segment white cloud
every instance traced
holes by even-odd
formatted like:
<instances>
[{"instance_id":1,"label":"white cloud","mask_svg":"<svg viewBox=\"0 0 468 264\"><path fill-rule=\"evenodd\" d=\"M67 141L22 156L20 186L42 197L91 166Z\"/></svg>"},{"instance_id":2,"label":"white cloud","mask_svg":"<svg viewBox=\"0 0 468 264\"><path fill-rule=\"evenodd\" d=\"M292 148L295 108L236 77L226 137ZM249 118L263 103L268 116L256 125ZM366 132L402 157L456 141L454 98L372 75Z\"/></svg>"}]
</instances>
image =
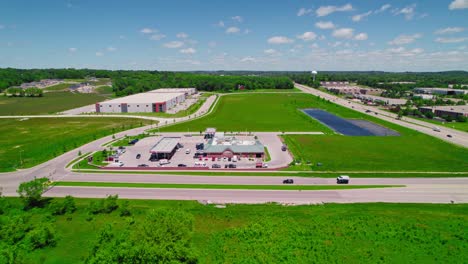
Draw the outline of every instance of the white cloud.
<instances>
[{"instance_id":1,"label":"white cloud","mask_svg":"<svg viewBox=\"0 0 468 264\"><path fill-rule=\"evenodd\" d=\"M408 35L400 35L388 43L388 44L393 45L404 45L412 43L417 39L422 37L422 34L416 33L418 34Z\"/></svg>"},{"instance_id":2,"label":"white cloud","mask_svg":"<svg viewBox=\"0 0 468 264\"><path fill-rule=\"evenodd\" d=\"M231 18L231 19L240 23L243 22L243 18L240 16L234 16L232 17Z\"/></svg>"},{"instance_id":3,"label":"white cloud","mask_svg":"<svg viewBox=\"0 0 468 264\"><path fill-rule=\"evenodd\" d=\"M254 62L258 61L254 58L249 56L247 57L245 57L240 60L240 62Z\"/></svg>"},{"instance_id":4,"label":"white cloud","mask_svg":"<svg viewBox=\"0 0 468 264\"><path fill-rule=\"evenodd\" d=\"M302 16L310 14L313 10L312 9L300 8L298 12L297 11L297 16Z\"/></svg>"},{"instance_id":5,"label":"white cloud","mask_svg":"<svg viewBox=\"0 0 468 264\"><path fill-rule=\"evenodd\" d=\"M334 48L338 47L342 45L342 42L341 41L337 41L333 43L329 43L328 45Z\"/></svg>"},{"instance_id":6,"label":"white cloud","mask_svg":"<svg viewBox=\"0 0 468 264\"><path fill-rule=\"evenodd\" d=\"M316 49L320 47L319 46L317 43L314 43L310 45L310 48Z\"/></svg>"},{"instance_id":7,"label":"white cloud","mask_svg":"<svg viewBox=\"0 0 468 264\"><path fill-rule=\"evenodd\" d=\"M314 32L306 32L302 34L297 36L298 39L303 39L301 40L308 41L315 40L317 36Z\"/></svg>"},{"instance_id":8,"label":"white cloud","mask_svg":"<svg viewBox=\"0 0 468 264\"><path fill-rule=\"evenodd\" d=\"M181 32L177 34L176 37L178 38L182 38L183 39L188 38L188 34L184 33L185 32Z\"/></svg>"},{"instance_id":9,"label":"white cloud","mask_svg":"<svg viewBox=\"0 0 468 264\"><path fill-rule=\"evenodd\" d=\"M215 25L219 27L224 27L225 25L223 21L220 21Z\"/></svg>"},{"instance_id":10,"label":"white cloud","mask_svg":"<svg viewBox=\"0 0 468 264\"><path fill-rule=\"evenodd\" d=\"M178 52L185 54L191 54L189 55L194 54L196 53L196 50L193 48L188 48L186 49L182 49Z\"/></svg>"},{"instance_id":11,"label":"white cloud","mask_svg":"<svg viewBox=\"0 0 468 264\"><path fill-rule=\"evenodd\" d=\"M250 29L245 29L244 32L244 34L248 34L252 32Z\"/></svg>"},{"instance_id":12,"label":"white cloud","mask_svg":"<svg viewBox=\"0 0 468 264\"><path fill-rule=\"evenodd\" d=\"M352 19L354 22L358 22L362 20L364 18L372 14L372 11L368 11L368 12L356 15L353 16Z\"/></svg>"},{"instance_id":13,"label":"white cloud","mask_svg":"<svg viewBox=\"0 0 468 264\"><path fill-rule=\"evenodd\" d=\"M216 47L217 46L217 42L213 41L210 41L208 44L209 47L212 48Z\"/></svg>"},{"instance_id":14,"label":"white cloud","mask_svg":"<svg viewBox=\"0 0 468 264\"><path fill-rule=\"evenodd\" d=\"M96 52L95 55L99 57L103 56L105 54L102 52Z\"/></svg>"},{"instance_id":15,"label":"white cloud","mask_svg":"<svg viewBox=\"0 0 468 264\"><path fill-rule=\"evenodd\" d=\"M72 48L74 47L68 49L68 51L72 53L76 52L77 50L77 48Z\"/></svg>"},{"instance_id":16,"label":"white cloud","mask_svg":"<svg viewBox=\"0 0 468 264\"><path fill-rule=\"evenodd\" d=\"M375 11L376 14L383 12L390 8L392 6L389 4L384 4L381 8Z\"/></svg>"},{"instance_id":17,"label":"white cloud","mask_svg":"<svg viewBox=\"0 0 468 264\"><path fill-rule=\"evenodd\" d=\"M264 50L264 53L270 56L280 56L281 54L281 53L274 49L268 49Z\"/></svg>"},{"instance_id":18,"label":"white cloud","mask_svg":"<svg viewBox=\"0 0 468 264\"><path fill-rule=\"evenodd\" d=\"M110 46L108 48L107 46L107 51L112 52L113 52L117 51L117 48Z\"/></svg>"},{"instance_id":19,"label":"white cloud","mask_svg":"<svg viewBox=\"0 0 468 264\"><path fill-rule=\"evenodd\" d=\"M292 43L295 41L291 39L283 36L275 36L268 39L268 43L273 44L285 44Z\"/></svg>"},{"instance_id":20,"label":"white cloud","mask_svg":"<svg viewBox=\"0 0 468 264\"><path fill-rule=\"evenodd\" d=\"M450 3L449 8L451 10L461 9L465 9L468 8L468 0L454 0L454 1Z\"/></svg>"},{"instance_id":21,"label":"white cloud","mask_svg":"<svg viewBox=\"0 0 468 264\"><path fill-rule=\"evenodd\" d=\"M150 39L153 40L158 41L166 37L166 35L162 34L155 34L151 36Z\"/></svg>"},{"instance_id":22,"label":"white cloud","mask_svg":"<svg viewBox=\"0 0 468 264\"><path fill-rule=\"evenodd\" d=\"M320 22L316 22L315 25L317 28L324 29L333 29L335 28L335 24L334 26L333 22L329 21L318 21Z\"/></svg>"},{"instance_id":23,"label":"white cloud","mask_svg":"<svg viewBox=\"0 0 468 264\"><path fill-rule=\"evenodd\" d=\"M459 43L464 42L468 40L468 37L461 37L459 38L439 38L435 39L436 42L441 43Z\"/></svg>"},{"instance_id":24,"label":"white cloud","mask_svg":"<svg viewBox=\"0 0 468 264\"><path fill-rule=\"evenodd\" d=\"M463 32L466 29L462 27L446 27L448 28L440 29L434 32L436 34L447 34Z\"/></svg>"},{"instance_id":25,"label":"white cloud","mask_svg":"<svg viewBox=\"0 0 468 264\"><path fill-rule=\"evenodd\" d=\"M148 28L144 28L140 30L140 33L147 34L152 34L157 32L159 30Z\"/></svg>"},{"instance_id":26,"label":"white cloud","mask_svg":"<svg viewBox=\"0 0 468 264\"><path fill-rule=\"evenodd\" d=\"M183 42L179 41L172 41L167 43L166 44L165 42L164 47L169 48L179 48L183 46L184 44Z\"/></svg>"},{"instance_id":27,"label":"white cloud","mask_svg":"<svg viewBox=\"0 0 468 264\"><path fill-rule=\"evenodd\" d=\"M416 5L414 3L413 5L407 6L401 9L397 9L394 11L394 15L404 15L406 20L410 20L414 17L415 13L415 9Z\"/></svg>"},{"instance_id":28,"label":"white cloud","mask_svg":"<svg viewBox=\"0 0 468 264\"><path fill-rule=\"evenodd\" d=\"M367 40L368 38L368 37L367 33L361 33L357 34L354 38L355 40L364 41L362 40Z\"/></svg>"},{"instance_id":29,"label":"white cloud","mask_svg":"<svg viewBox=\"0 0 468 264\"><path fill-rule=\"evenodd\" d=\"M350 28L341 28L333 31L332 35L336 38L343 38L348 39L352 38L354 33L354 29Z\"/></svg>"},{"instance_id":30,"label":"white cloud","mask_svg":"<svg viewBox=\"0 0 468 264\"><path fill-rule=\"evenodd\" d=\"M323 6L319 7L316 11L317 16L319 17L326 16L335 12L341 12L348 11L352 11L353 9L352 5L348 3L348 4L341 6Z\"/></svg>"},{"instance_id":31,"label":"white cloud","mask_svg":"<svg viewBox=\"0 0 468 264\"><path fill-rule=\"evenodd\" d=\"M237 27L231 27L227 28L225 32L228 34L234 34L240 32L240 29Z\"/></svg>"}]
</instances>

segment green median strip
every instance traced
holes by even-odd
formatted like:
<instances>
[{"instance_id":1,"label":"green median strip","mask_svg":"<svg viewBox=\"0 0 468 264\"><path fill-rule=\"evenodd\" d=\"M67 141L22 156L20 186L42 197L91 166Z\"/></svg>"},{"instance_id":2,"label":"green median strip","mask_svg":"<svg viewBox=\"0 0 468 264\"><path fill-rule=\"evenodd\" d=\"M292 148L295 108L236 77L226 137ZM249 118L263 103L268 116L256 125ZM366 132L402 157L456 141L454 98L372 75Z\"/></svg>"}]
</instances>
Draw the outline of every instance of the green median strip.
<instances>
[{"instance_id":1,"label":"green median strip","mask_svg":"<svg viewBox=\"0 0 468 264\"><path fill-rule=\"evenodd\" d=\"M82 159L84 157L89 156L87 155L91 154L91 152L88 152L74 159L66 165L66 169L67 168L74 163L80 159Z\"/></svg>"},{"instance_id":2,"label":"green median strip","mask_svg":"<svg viewBox=\"0 0 468 264\"><path fill-rule=\"evenodd\" d=\"M234 185L212 184L176 184L154 183L128 183L106 182L70 182L60 181L54 183L54 186L63 186L86 187L106 187L141 188L173 188L196 189L233 189L256 190L331 190L354 189L381 188L394 187L405 187L405 185L293 185Z\"/></svg>"}]
</instances>

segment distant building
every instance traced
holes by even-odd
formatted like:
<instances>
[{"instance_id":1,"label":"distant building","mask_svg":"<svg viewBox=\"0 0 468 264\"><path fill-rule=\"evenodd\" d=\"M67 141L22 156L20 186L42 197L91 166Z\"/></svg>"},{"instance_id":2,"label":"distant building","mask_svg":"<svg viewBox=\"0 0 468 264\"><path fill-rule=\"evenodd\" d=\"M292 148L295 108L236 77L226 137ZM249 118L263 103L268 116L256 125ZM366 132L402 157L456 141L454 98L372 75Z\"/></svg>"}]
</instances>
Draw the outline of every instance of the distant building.
<instances>
[{"instance_id":1,"label":"distant building","mask_svg":"<svg viewBox=\"0 0 468 264\"><path fill-rule=\"evenodd\" d=\"M408 102L407 101L406 99L402 99L388 98L379 96L369 95L357 95L354 97L361 99L362 101L373 102L377 103L378 102L382 103L386 105L393 106L404 105Z\"/></svg>"},{"instance_id":2,"label":"distant building","mask_svg":"<svg viewBox=\"0 0 468 264\"><path fill-rule=\"evenodd\" d=\"M456 118L459 116L463 116L468 117L468 106L466 105L456 105L452 106L442 106L422 107L418 108L419 111L423 113L430 112L434 113L434 115L439 117L450 116L454 118Z\"/></svg>"},{"instance_id":3,"label":"distant building","mask_svg":"<svg viewBox=\"0 0 468 264\"><path fill-rule=\"evenodd\" d=\"M192 95L197 93L197 89L195 88L160 88L147 92L150 93L183 93L187 96Z\"/></svg>"},{"instance_id":4,"label":"distant building","mask_svg":"<svg viewBox=\"0 0 468 264\"><path fill-rule=\"evenodd\" d=\"M37 82L24 83L20 85L20 88L26 89L27 88L38 88L42 89L47 87L63 83L63 80L57 79L44 79Z\"/></svg>"},{"instance_id":5,"label":"distant building","mask_svg":"<svg viewBox=\"0 0 468 264\"><path fill-rule=\"evenodd\" d=\"M451 95L468 94L468 90L459 89L443 88L429 88L423 87L421 88L415 88L412 90L416 93L423 94L432 94L447 95Z\"/></svg>"},{"instance_id":6,"label":"distant building","mask_svg":"<svg viewBox=\"0 0 468 264\"><path fill-rule=\"evenodd\" d=\"M96 112L111 113L122 113L153 112L164 112L185 101L187 95L183 92L157 92L151 91L149 92L137 94L98 103L96 105Z\"/></svg>"},{"instance_id":7,"label":"distant building","mask_svg":"<svg viewBox=\"0 0 468 264\"><path fill-rule=\"evenodd\" d=\"M431 94L415 94L414 93L413 98L419 98L425 100L431 100L435 98L435 96Z\"/></svg>"}]
</instances>

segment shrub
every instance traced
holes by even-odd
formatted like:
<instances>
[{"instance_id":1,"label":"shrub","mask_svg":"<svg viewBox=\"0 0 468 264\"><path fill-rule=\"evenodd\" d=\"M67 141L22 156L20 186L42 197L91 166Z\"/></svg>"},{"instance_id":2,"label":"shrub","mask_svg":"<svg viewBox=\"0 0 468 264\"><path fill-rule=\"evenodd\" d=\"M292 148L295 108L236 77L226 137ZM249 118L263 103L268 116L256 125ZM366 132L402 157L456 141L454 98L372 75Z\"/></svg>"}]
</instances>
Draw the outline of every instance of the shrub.
<instances>
[{"instance_id":1,"label":"shrub","mask_svg":"<svg viewBox=\"0 0 468 264\"><path fill-rule=\"evenodd\" d=\"M125 200L126 201L123 201L120 207L120 216L129 216L131 215L131 211L129 209L129 201Z\"/></svg>"},{"instance_id":2,"label":"shrub","mask_svg":"<svg viewBox=\"0 0 468 264\"><path fill-rule=\"evenodd\" d=\"M55 215L62 215L66 213L70 213L69 214L73 213L76 209L76 207L74 199L72 196L66 196L62 203L57 200L53 200L51 204L49 206L50 212Z\"/></svg>"},{"instance_id":3,"label":"shrub","mask_svg":"<svg viewBox=\"0 0 468 264\"><path fill-rule=\"evenodd\" d=\"M43 200L42 199L42 195L44 191L45 191L47 187L48 179L44 177L45 178L36 178L32 181L26 182L21 183L17 191L24 203L26 209L42 205Z\"/></svg>"},{"instance_id":4,"label":"shrub","mask_svg":"<svg viewBox=\"0 0 468 264\"><path fill-rule=\"evenodd\" d=\"M29 245L32 250L46 247L55 245L55 230L49 225L42 225L34 229L27 234L26 239Z\"/></svg>"}]
</instances>

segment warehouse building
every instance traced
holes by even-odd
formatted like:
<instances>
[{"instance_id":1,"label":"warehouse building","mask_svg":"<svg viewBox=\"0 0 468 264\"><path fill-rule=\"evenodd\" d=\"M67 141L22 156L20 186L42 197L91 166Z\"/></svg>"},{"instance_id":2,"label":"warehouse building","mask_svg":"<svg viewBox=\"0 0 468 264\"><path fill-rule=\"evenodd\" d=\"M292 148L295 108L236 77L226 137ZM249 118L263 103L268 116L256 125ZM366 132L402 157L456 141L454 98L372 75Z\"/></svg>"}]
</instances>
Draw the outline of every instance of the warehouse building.
<instances>
[{"instance_id":1,"label":"warehouse building","mask_svg":"<svg viewBox=\"0 0 468 264\"><path fill-rule=\"evenodd\" d=\"M373 102L377 103L379 102L389 106L405 105L407 102L407 100L405 99L400 99L383 97L379 96L369 95L355 95L355 97L363 101L368 102Z\"/></svg>"},{"instance_id":2,"label":"warehouse building","mask_svg":"<svg viewBox=\"0 0 468 264\"><path fill-rule=\"evenodd\" d=\"M415 93L430 94L449 95L453 95L468 94L468 90L459 89L441 88L426 88L422 87L424 88L414 88L414 90L413 90Z\"/></svg>"},{"instance_id":3,"label":"warehouse building","mask_svg":"<svg viewBox=\"0 0 468 264\"><path fill-rule=\"evenodd\" d=\"M164 93L146 92L147 93L142 93L128 96L98 103L96 105L96 112L109 113L127 113L150 112L164 112L185 101L185 93L175 92L168 93Z\"/></svg>"},{"instance_id":4,"label":"warehouse building","mask_svg":"<svg viewBox=\"0 0 468 264\"><path fill-rule=\"evenodd\" d=\"M250 158L264 158L265 147L257 140L239 140L234 137L224 137L224 133L216 133L215 137L209 140L207 144L205 144L203 152L206 153L207 157L224 158L231 158L235 156L239 157Z\"/></svg>"},{"instance_id":5,"label":"warehouse building","mask_svg":"<svg viewBox=\"0 0 468 264\"><path fill-rule=\"evenodd\" d=\"M420 107L418 110L423 113L429 112L433 112L435 116L440 117L450 116L456 119L459 115L460 116L468 117L468 106L466 105L456 105L454 106L442 106L424 107Z\"/></svg>"},{"instance_id":6,"label":"warehouse building","mask_svg":"<svg viewBox=\"0 0 468 264\"><path fill-rule=\"evenodd\" d=\"M180 137L164 137L158 141L151 149L150 151L151 155L151 159L171 159L177 150L179 146Z\"/></svg>"}]
</instances>

